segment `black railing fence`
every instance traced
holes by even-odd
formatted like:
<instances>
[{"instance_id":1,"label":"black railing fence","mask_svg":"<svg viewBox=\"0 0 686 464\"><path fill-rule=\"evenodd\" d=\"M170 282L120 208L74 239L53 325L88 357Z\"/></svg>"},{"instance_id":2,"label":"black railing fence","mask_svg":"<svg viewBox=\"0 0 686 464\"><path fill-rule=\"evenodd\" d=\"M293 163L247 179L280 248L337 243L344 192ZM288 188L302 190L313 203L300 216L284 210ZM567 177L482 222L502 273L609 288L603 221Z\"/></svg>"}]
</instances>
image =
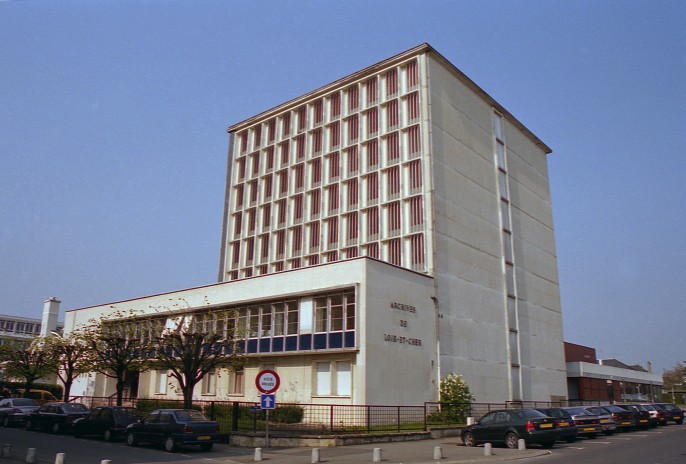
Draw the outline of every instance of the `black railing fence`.
<instances>
[{"instance_id":1,"label":"black railing fence","mask_svg":"<svg viewBox=\"0 0 686 464\"><path fill-rule=\"evenodd\" d=\"M573 405L568 401L558 402L530 402L476 403L457 405L429 402L416 406L279 403L275 409L269 410L269 431L271 435L331 435L420 432L443 427L456 427L466 424L468 417L478 418L492 410ZM260 434L266 430L267 411L260 409L260 403L227 401L204 401L198 400L193 402L193 407L219 423L223 432ZM122 405L136 408L142 413L161 408L183 408L183 400L130 398L124 400ZM83 403L91 408L116 404L116 399L111 397L74 397L70 401Z\"/></svg>"}]
</instances>

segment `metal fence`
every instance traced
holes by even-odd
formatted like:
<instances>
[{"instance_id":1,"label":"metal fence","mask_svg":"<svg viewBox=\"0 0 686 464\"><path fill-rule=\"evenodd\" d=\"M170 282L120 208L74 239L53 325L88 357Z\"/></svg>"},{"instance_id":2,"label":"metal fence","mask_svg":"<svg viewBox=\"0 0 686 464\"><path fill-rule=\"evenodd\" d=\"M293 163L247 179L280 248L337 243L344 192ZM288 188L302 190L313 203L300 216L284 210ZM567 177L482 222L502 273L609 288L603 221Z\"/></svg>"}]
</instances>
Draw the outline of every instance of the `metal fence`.
<instances>
[{"instance_id":1,"label":"metal fence","mask_svg":"<svg viewBox=\"0 0 686 464\"><path fill-rule=\"evenodd\" d=\"M569 406L569 402L552 402L473 403L460 406L431 402L416 406L308 404L298 403L279 403L276 408L269 411L269 430L271 435L331 435L420 432L435 428L460 426L465 424L468 416L478 418L491 410L555 406ZM193 401L193 408L203 411L206 415L219 423L223 432L260 434L265 431L267 423L267 412L261 409L259 403L249 402L217 401L199 401ZM183 400L130 398L123 401L123 405L134 407L143 413L160 408L183 408ZM116 399L109 397L78 397L71 400L83 403L92 408L116 403Z\"/></svg>"}]
</instances>

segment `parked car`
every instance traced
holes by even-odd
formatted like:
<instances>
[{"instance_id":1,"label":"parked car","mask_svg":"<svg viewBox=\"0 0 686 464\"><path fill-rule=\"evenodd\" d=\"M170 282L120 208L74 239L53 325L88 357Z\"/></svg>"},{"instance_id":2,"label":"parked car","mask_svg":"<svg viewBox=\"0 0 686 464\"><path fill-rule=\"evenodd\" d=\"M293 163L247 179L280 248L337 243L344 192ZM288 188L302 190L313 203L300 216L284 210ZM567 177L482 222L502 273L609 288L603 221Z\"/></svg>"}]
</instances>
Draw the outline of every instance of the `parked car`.
<instances>
[{"instance_id":1,"label":"parked car","mask_svg":"<svg viewBox=\"0 0 686 464\"><path fill-rule=\"evenodd\" d=\"M669 410L657 403L650 404L657 410L659 422L659 425L666 425L673 420L673 416L671 410Z\"/></svg>"},{"instance_id":2,"label":"parked car","mask_svg":"<svg viewBox=\"0 0 686 464\"><path fill-rule=\"evenodd\" d=\"M76 437L91 435L100 436L106 441L110 441L116 438L124 438L127 430L127 426L138 421L141 417L137 410L129 407L111 406L96 407L89 415L75 420L73 426L73 432Z\"/></svg>"},{"instance_id":3,"label":"parked car","mask_svg":"<svg viewBox=\"0 0 686 464\"><path fill-rule=\"evenodd\" d=\"M673 421L679 425L683 423L684 417L683 410L674 404L672 403L656 403L671 414L671 419L667 419Z\"/></svg>"},{"instance_id":4,"label":"parked car","mask_svg":"<svg viewBox=\"0 0 686 464\"><path fill-rule=\"evenodd\" d=\"M650 424L653 428L658 426L660 421L657 409L651 404L647 403L642 403L638 405L642 407L646 410L647 410L650 416Z\"/></svg>"},{"instance_id":5,"label":"parked car","mask_svg":"<svg viewBox=\"0 0 686 464\"><path fill-rule=\"evenodd\" d=\"M162 444L169 453L175 451L179 445L199 445L202 451L211 451L214 443L222 439L218 423L210 420L199 411L182 409L159 409L151 412L141 421L131 424L127 427L126 440L128 445L133 446L143 442L158 444Z\"/></svg>"},{"instance_id":6,"label":"parked car","mask_svg":"<svg viewBox=\"0 0 686 464\"><path fill-rule=\"evenodd\" d=\"M90 411L86 405L79 403L50 402L42 405L36 410L30 413L26 419L26 430L40 429L57 433L65 432L71 429L75 420L88 415Z\"/></svg>"},{"instance_id":7,"label":"parked car","mask_svg":"<svg viewBox=\"0 0 686 464\"><path fill-rule=\"evenodd\" d=\"M16 397L26 397L35 400L39 406L47 402L57 402L58 400L52 393L46 390L36 389L30 389L28 395L25 394L25 389L18 389Z\"/></svg>"},{"instance_id":8,"label":"parked car","mask_svg":"<svg viewBox=\"0 0 686 464\"><path fill-rule=\"evenodd\" d=\"M625 431L632 429L635 425L635 418L633 413L623 408L613 405L608 405L604 406L595 406L586 408L591 412L598 414L602 411L606 411L610 414L612 421L614 421L618 430Z\"/></svg>"},{"instance_id":9,"label":"parked car","mask_svg":"<svg viewBox=\"0 0 686 464\"><path fill-rule=\"evenodd\" d=\"M625 409L634 414L634 427L640 429L648 429L651 425L651 417L649 411L645 408L639 404L633 404L617 404L614 405Z\"/></svg>"},{"instance_id":10,"label":"parked car","mask_svg":"<svg viewBox=\"0 0 686 464\"><path fill-rule=\"evenodd\" d=\"M560 438L569 443L574 442L577 438L577 429L570 413L566 409L555 407L548 408L533 408L545 415L555 419L557 429L560 431Z\"/></svg>"},{"instance_id":11,"label":"parked car","mask_svg":"<svg viewBox=\"0 0 686 464\"><path fill-rule=\"evenodd\" d=\"M600 420L601 425L603 434L607 436L612 435L618 428L618 424L613 418L611 412L605 409L599 407L589 406L584 406L585 409L591 414L597 415Z\"/></svg>"},{"instance_id":12,"label":"parked car","mask_svg":"<svg viewBox=\"0 0 686 464\"><path fill-rule=\"evenodd\" d=\"M526 409L522 410L500 410L492 411L483 416L477 422L462 429L461 436L462 440L466 446L475 446L480 443L501 443L510 448L518 448L518 439L524 439L527 445L532 444L540 444L545 448L552 448L556 440L560 438L560 433L555 424L555 419L544 414L534 409Z\"/></svg>"},{"instance_id":13,"label":"parked car","mask_svg":"<svg viewBox=\"0 0 686 464\"><path fill-rule=\"evenodd\" d=\"M572 417L572 418L577 429L577 436L583 436L591 439L595 439L599 433L603 433L603 429L599 417L582 407L567 407L563 409L568 411Z\"/></svg>"},{"instance_id":14,"label":"parked car","mask_svg":"<svg viewBox=\"0 0 686 464\"><path fill-rule=\"evenodd\" d=\"M8 427L12 425L25 425L27 415L31 412L38 409L39 407L38 403L34 400L29 398L8 398L0 401L0 422L3 426Z\"/></svg>"}]
</instances>

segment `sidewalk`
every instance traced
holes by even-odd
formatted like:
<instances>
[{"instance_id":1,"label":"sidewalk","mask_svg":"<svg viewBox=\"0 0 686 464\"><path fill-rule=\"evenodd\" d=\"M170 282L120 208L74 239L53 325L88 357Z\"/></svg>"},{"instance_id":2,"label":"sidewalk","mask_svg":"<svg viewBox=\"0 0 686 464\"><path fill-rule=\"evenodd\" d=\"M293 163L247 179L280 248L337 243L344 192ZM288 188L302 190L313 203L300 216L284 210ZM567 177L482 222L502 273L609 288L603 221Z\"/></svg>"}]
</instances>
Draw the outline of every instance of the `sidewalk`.
<instances>
[{"instance_id":1,"label":"sidewalk","mask_svg":"<svg viewBox=\"0 0 686 464\"><path fill-rule=\"evenodd\" d=\"M484 456L484 447L465 447L458 437L414 441L319 448L319 462L336 464L370 463L374 462L374 448L381 448L382 464L448 464L510 461L548 455L550 452L539 447L525 450L516 450L493 447L491 456ZM313 452L311 448L270 448L261 450L263 462L270 464L308 464L312 462ZM255 449L222 447L215 448L217 453L211 453L211 458L226 464L243 464L255 462ZM434 459L435 447L441 447L442 459ZM227 458L223 459L216 455L226 453ZM240 449L244 453L235 453Z\"/></svg>"}]
</instances>

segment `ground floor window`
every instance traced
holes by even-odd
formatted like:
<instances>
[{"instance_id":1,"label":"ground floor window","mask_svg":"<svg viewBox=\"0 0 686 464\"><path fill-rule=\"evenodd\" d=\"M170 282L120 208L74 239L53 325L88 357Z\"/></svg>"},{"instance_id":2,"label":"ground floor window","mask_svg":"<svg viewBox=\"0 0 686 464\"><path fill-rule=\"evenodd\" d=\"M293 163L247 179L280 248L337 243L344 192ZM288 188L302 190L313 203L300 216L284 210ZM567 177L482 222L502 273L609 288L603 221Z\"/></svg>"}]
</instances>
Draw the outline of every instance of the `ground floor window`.
<instances>
[{"instance_id":1,"label":"ground floor window","mask_svg":"<svg viewBox=\"0 0 686 464\"><path fill-rule=\"evenodd\" d=\"M168 385L168 375L166 370L162 371L156 371L156 388L155 393L160 394L166 394Z\"/></svg>"},{"instance_id":2,"label":"ground floor window","mask_svg":"<svg viewBox=\"0 0 686 464\"><path fill-rule=\"evenodd\" d=\"M350 361L335 361L333 362L319 362L315 363L314 375L315 385L314 389L316 396L350 396L352 393L352 365Z\"/></svg>"},{"instance_id":3,"label":"ground floor window","mask_svg":"<svg viewBox=\"0 0 686 464\"><path fill-rule=\"evenodd\" d=\"M243 369L239 371L228 371L228 395L244 395L244 374Z\"/></svg>"},{"instance_id":4,"label":"ground floor window","mask_svg":"<svg viewBox=\"0 0 686 464\"><path fill-rule=\"evenodd\" d=\"M216 380L217 376L215 372L208 372L202 379L201 383L201 387L202 395L215 395L216 391Z\"/></svg>"}]
</instances>

